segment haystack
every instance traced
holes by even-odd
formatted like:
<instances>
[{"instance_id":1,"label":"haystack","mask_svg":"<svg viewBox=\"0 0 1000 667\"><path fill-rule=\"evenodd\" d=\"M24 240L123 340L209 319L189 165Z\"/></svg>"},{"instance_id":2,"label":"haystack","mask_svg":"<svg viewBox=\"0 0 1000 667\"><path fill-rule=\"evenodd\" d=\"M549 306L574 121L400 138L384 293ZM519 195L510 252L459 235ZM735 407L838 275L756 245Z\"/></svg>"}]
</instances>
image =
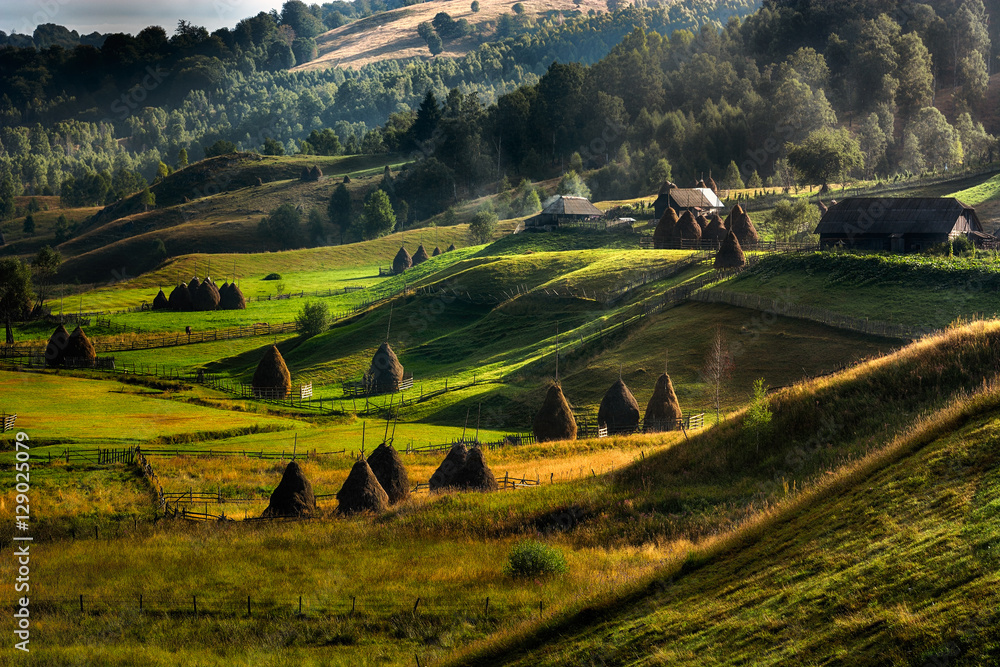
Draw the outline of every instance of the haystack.
<instances>
[{"instance_id":1,"label":"haystack","mask_svg":"<svg viewBox=\"0 0 1000 667\"><path fill-rule=\"evenodd\" d=\"M377 513L386 510L389 504L388 496L366 461L362 459L355 463L349 475L341 489L336 495L339 504L338 513L347 514L369 511Z\"/></svg>"},{"instance_id":2,"label":"haystack","mask_svg":"<svg viewBox=\"0 0 1000 667\"><path fill-rule=\"evenodd\" d=\"M722 219L716 212L713 212L709 219L708 224L703 233L702 238L707 240L722 241L726 238L728 232Z\"/></svg>"},{"instance_id":3,"label":"haystack","mask_svg":"<svg viewBox=\"0 0 1000 667\"><path fill-rule=\"evenodd\" d=\"M193 302L194 297L197 291L201 284L197 276L194 276L187 286Z\"/></svg>"},{"instance_id":4,"label":"haystack","mask_svg":"<svg viewBox=\"0 0 1000 667\"><path fill-rule=\"evenodd\" d=\"M169 308L169 301L167 297L161 288L157 294L154 298L152 302L152 310L160 310Z\"/></svg>"},{"instance_id":5,"label":"haystack","mask_svg":"<svg viewBox=\"0 0 1000 667\"><path fill-rule=\"evenodd\" d=\"M296 461L292 461L287 466L278 485L271 494L269 504L262 514L263 517L274 517L301 516L313 513L316 509L316 500L310 483L299 465Z\"/></svg>"},{"instance_id":6,"label":"haystack","mask_svg":"<svg viewBox=\"0 0 1000 667\"><path fill-rule=\"evenodd\" d=\"M494 475L487 465L482 450L478 447L474 447L468 453L464 464L458 473L452 486L465 490L488 492L498 490L497 482Z\"/></svg>"},{"instance_id":7,"label":"haystack","mask_svg":"<svg viewBox=\"0 0 1000 667\"><path fill-rule=\"evenodd\" d=\"M169 305L172 310L179 311L190 311L192 308L192 304L190 292L186 284L180 283L171 293L168 299Z\"/></svg>"},{"instance_id":8,"label":"haystack","mask_svg":"<svg viewBox=\"0 0 1000 667\"><path fill-rule=\"evenodd\" d=\"M225 291L220 293L220 301L219 308L225 310L242 310L246 309L246 300L243 294L239 288L235 283L230 283Z\"/></svg>"},{"instance_id":9,"label":"haystack","mask_svg":"<svg viewBox=\"0 0 1000 667\"><path fill-rule=\"evenodd\" d=\"M639 405L623 380L619 379L606 392L600 404L598 415L598 422L600 426L608 428L609 433L630 433L635 431L638 426L640 419Z\"/></svg>"},{"instance_id":10,"label":"haystack","mask_svg":"<svg viewBox=\"0 0 1000 667\"><path fill-rule=\"evenodd\" d=\"M207 278L192 295L193 308L197 311L213 311L219 308L220 300L220 292L211 281Z\"/></svg>"},{"instance_id":11,"label":"haystack","mask_svg":"<svg viewBox=\"0 0 1000 667\"><path fill-rule=\"evenodd\" d=\"M451 449L444 460L432 475L429 481L429 486L431 491L443 490L454 486L455 482L462 470L468 457L467 449L463 443L456 443Z\"/></svg>"},{"instance_id":12,"label":"haystack","mask_svg":"<svg viewBox=\"0 0 1000 667\"><path fill-rule=\"evenodd\" d=\"M259 187L263 185L263 181L261 177L257 177L254 183L254 187Z\"/></svg>"},{"instance_id":13,"label":"haystack","mask_svg":"<svg viewBox=\"0 0 1000 667\"><path fill-rule=\"evenodd\" d=\"M64 361L68 362L72 360L73 365L92 365L96 358L96 352L93 345L84 332L81 327L77 326L69 336L67 342L63 355Z\"/></svg>"},{"instance_id":14,"label":"haystack","mask_svg":"<svg viewBox=\"0 0 1000 667\"><path fill-rule=\"evenodd\" d=\"M674 238L684 240L700 240L702 235L702 231L690 210L685 210L674 227Z\"/></svg>"},{"instance_id":15,"label":"haystack","mask_svg":"<svg viewBox=\"0 0 1000 667\"><path fill-rule=\"evenodd\" d=\"M714 180L710 175L706 182L707 187L711 189L714 193L718 194L718 188L717 184Z\"/></svg>"},{"instance_id":16,"label":"haystack","mask_svg":"<svg viewBox=\"0 0 1000 667\"><path fill-rule=\"evenodd\" d=\"M412 258L405 248L402 246L394 258L392 267L394 275L402 273L413 266L413 262Z\"/></svg>"},{"instance_id":17,"label":"haystack","mask_svg":"<svg viewBox=\"0 0 1000 667\"><path fill-rule=\"evenodd\" d=\"M746 259L738 239L734 232L730 232L721 246L713 265L715 269L721 269L738 268L743 267L746 263Z\"/></svg>"},{"instance_id":18,"label":"haystack","mask_svg":"<svg viewBox=\"0 0 1000 667\"><path fill-rule=\"evenodd\" d=\"M63 325L59 324L54 331L50 338L46 347L45 356L46 364L51 367L62 366L66 348L68 344L69 334Z\"/></svg>"},{"instance_id":19,"label":"haystack","mask_svg":"<svg viewBox=\"0 0 1000 667\"><path fill-rule=\"evenodd\" d=\"M401 458L397 451L390 444L382 443L369 455L367 462L377 480L387 495L389 504L392 505L407 499L410 492L408 474Z\"/></svg>"},{"instance_id":20,"label":"haystack","mask_svg":"<svg viewBox=\"0 0 1000 667\"><path fill-rule=\"evenodd\" d=\"M251 382L253 396L262 396L266 398L285 398L290 391L292 386L290 373L276 345L272 345L264 355L256 369Z\"/></svg>"},{"instance_id":21,"label":"haystack","mask_svg":"<svg viewBox=\"0 0 1000 667\"><path fill-rule=\"evenodd\" d=\"M452 244L449 245L445 252L450 252L456 250L456 247L453 242Z\"/></svg>"},{"instance_id":22,"label":"haystack","mask_svg":"<svg viewBox=\"0 0 1000 667\"><path fill-rule=\"evenodd\" d=\"M311 173L309 168L304 166L300 174L300 181L307 181L311 180Z\"/></svg>"},{"instance_id":23,"label":"haystack","mask_svg":"<svg viewBox=\"0 0 1000 667\"><path fill-rule=\"evenodd\" d=\"M392 393L397 391L404 375L404 369L388 342L384 342L378 349L373 357L370 369L364 378L366 387L371 393Z\"/></svg>"},{"instance_id":24,"label":"haystack","mask_svg":"<svg viewBox=\"0 0 1000 667\"><path fill-rule=\"evenodd\" d=\"M645 433L672 430L676 430L678 426L678 421L683 415L669 375L664 373L657 380L653 394L648 403L643 421L643 429Z\"/></svg>"},{"instance_id":25,"label":"haystack","mask_svg":"<svg viewBox=\"0 0 1000 667\"><path fill-rule=\"evenodd\" d=\"M759 242L759 236L749 216L741 205L737 204L731 215L732 221L729 228L735 234L742 247L753 245Z\"/></svg>"},{"instance_id":26,"label":"haystack","mask_svg":"<svg viewBox=\"0 0 1000 667\"><path fill-rule=\"evenodd\" d=\"M702 236L704 236L704 232L709 224L709 219L704 213L697 215L695 219L702 231Z\"/></svg>"},{"instance_id":27,"label":"haystack","mask_svg":"<svg viewBox=\"0 0 1000 667\"><path fill-rule=\"evenodd\" d=\"M537 442L542 442L560 440L576 440L577 426L573 413L559 385L553 383L549 388L542 406L534 418L533 431Z\"/></svg>"},{"instance_id":28,"label":"haystack","mask_svg":"<svg viewBox=\"0 0 1000 667\"><path fill-rule=\"evenodd\" d=\"M349 175L345 175L342 182L346 184L351 183L351 179Z\"/></svg>"},{"instance_id":29,"label":"haystack","mask_svg":"<svg viewBox=\"0 0 1000 667\"><path fill-rule=\"evenodd\" d=\"M428 260L430 257L427 252L422 243L414 254L412 258L412 265L415 266L424 262Z\"/></svg>"},{"instance_id":30,"label":"haystack","mask_svg":"<svg viewBox=\"0 0 1000 667\"><path fill-rule=\"evenodd\" d=\"M314 181L318 181L322 179L323 175L322 171L318 165L314 165L309 172L309 180Z\"/></svg>"},{"instance_id":31,"label":"haystack","mask_svg":"<svg viewBox=\"0 0 1000 667\"><path fill-rule=\"evenodd\" d=\"M676 212L672 207L668 207L664 212L657 224L653 234L654 248L661 249L668 247L675 236L675 228L679 219Z\"/></svg>"},{"instance_id":32,"label":"haystack","mask_svg":"<svg viewBox=\"0 0 1000 667\"><path fill-rule=\"evenodd\" d=\"M431 255L433 257L439 256L442 252L438 246L436 246L432 252Z\"/></svg>"}]
</instances>

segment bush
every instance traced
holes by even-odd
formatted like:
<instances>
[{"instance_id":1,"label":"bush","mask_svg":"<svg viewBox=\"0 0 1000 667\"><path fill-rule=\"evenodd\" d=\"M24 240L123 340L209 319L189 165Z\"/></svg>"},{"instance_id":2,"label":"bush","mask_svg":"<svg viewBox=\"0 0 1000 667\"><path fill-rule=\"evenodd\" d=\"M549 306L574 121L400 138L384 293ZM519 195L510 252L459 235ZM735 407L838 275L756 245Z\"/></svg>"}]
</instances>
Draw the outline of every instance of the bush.
<instances>
[{"instance_id":1,"label":"bush","mask_svg":"<svg viewBox=\"0 0 1000 667\"><path fill-rule=\"evenodd\" d=\"M263 278L263 280L271 281L272 280L281 280L281 275L278 273L272 272Z\"/></svg>"},{"instance_id":2,"label":"bush","mask_svg":"<svg viewBox=\"0 0 1000 667\"><path fill-rule=\"evenodd\" d=\"M307 302L302 309L296 318L297 329L307 336L313 336L323 332L328 328L330 320L328 307L325 303L319 302L315 303Z\"/></svg>"},{"instance_id":3,"label":"bush","mask_svg":"<svg viewBox=\"0 0 1000 667\"><path fill-rule=\"evenodd\" d=\"M485 209L476 213L468 229L476 242L481 244L490 242L497 228L498 218L496 213L490 209Z\"/></svg>"},{"instance_id":4,"label":"bush","mask_svg":"<svg viewBox=\"0 0 1000 667\"><path fill-rule=\"evenodd\" d=\"M547 576L567 573L568 567L565 558L561 551L535 540L529 540L520 543L514 547L504 568L504 575L513 578L523 578Z\"/></svg>"}]
</instances>

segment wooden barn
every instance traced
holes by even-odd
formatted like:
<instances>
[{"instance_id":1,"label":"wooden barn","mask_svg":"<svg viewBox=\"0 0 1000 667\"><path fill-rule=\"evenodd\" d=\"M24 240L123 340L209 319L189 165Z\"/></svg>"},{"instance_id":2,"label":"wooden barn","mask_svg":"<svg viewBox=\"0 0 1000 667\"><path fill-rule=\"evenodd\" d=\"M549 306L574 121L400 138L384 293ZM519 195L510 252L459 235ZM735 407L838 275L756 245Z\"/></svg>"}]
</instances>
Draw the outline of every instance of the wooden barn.
<instances>
[{"instance_id":1,"label":"wooden barn","mask_svg":"<svg viewBox=\"0 0 1000 667\"><path fill-rule=\"evenodd\" d=\"M601 217L604 213L596 208L587 198L574 196L560 195L539 213L525 220L525 229L558 226L561 222L572 221L581 221Z\"/></svg>"},{"instance_id":2,"label":"wooden barn","mask_svg":"<svg viewBox=\"0 0 1000 667\"><path fill-rule=\"evenodd\" d=\"M903 253L920 251L964 235L978 246L990 245L998 240L985 232L974 208L952 198L858 198L846 199L830 206L821 219L814 233L819 234L821 247L841 246L846 248Z\"/></svg>"},{"instance_id":3,"label":"wooden barn","mask_svg":"<svg viewBox=\"0 0 1000 667\"><path fill-rule=\"evenodd\" d=\"M690 211L695 217L702 213L709 215L713 212L721 212L725 210L725 205L710 188L684 188L668 187L673 184L666 184L660 189L657 199L653 202L655 220L659 220L668 207L673 208L680 215L686 210Z\"/></svg>"}]
</instances>

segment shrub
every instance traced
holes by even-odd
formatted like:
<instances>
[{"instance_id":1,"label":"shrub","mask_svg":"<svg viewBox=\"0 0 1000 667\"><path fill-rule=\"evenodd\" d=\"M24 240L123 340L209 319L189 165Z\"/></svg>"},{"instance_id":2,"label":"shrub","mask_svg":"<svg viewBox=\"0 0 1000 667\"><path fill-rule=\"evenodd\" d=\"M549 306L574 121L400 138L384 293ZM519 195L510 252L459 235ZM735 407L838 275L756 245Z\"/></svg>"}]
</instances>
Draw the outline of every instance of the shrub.
<instances>
[{"instance_id":1,"label":"shrub","mask_svg":"<svg viewBox=\"0 0 1000 667\"><path fill-rule=\"evenodd\" d=\"M307 302L303 307L295 319L298 330L307 336L313 336L323 332L328 328L330 319L328 307L325 303L319 302L315 303Z\"/></svg>"},{"instance_id":2,"label":"shrub","mask_svg":"<svg viewBox=\"0 0 1000 667\"><path fill-rule=\"evenodd\" d=\"M560 550L535 540L530 540L517 544L512 550L504 570L505 576L516 578L538 577L562 574L566 572L568 568L565 558Z\"/></svg>"},{"instance_id":3,"label":"shrub","mask_svg":"<svg viewBox=\"0 0 1000 667\"><path fill-rule=\"evenodd\" d=\"M281 275L278 273L272 272L267 275L262 279L267 281L274 280L281 280Z\"/></svg>"}]
</instances>

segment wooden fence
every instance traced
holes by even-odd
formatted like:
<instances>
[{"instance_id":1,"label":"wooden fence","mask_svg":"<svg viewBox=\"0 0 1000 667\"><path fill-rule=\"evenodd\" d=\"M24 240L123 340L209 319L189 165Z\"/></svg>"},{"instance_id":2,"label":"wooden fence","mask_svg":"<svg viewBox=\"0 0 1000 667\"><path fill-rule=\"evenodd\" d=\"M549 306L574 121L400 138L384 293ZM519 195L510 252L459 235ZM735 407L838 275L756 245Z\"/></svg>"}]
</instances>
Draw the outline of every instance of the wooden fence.
<instances>
[{"instance_id":1,"label":"wooden fence","mask_svg":"<svg viewBox=\"0 0 1000 667\"><path fill-rule=\"evenodd\" d=\"M692 300L708 303L719 303L753 309L782 316L805 319L838 328L866 334L902 339L916 339L930 332L925 328L849 316L827 310L770 298L758 295L714 289L699 292L690 296Z\"/></svg>"},{"instance_id":2,"label":"wooden fence","mask_svg":"<svg viewBox=\"0 0 1000 667\"><path fill-rule=\"evenodd\" d=\"M821 250L819 244L811 243L776 241L759 241L754 244L749 244L741 247L746 252L807 252ZM717 240L689 239L681 239L663 242L658 249L693 250L711 252L719 250L722 242ZM652 237L643 236L640 240L640 249L654 249L657 245Z\"/></svg>"},{"instance_id":3,"label":"wooden fence","mask_svg":"<svg viewBox=\"0 0 1000 667\"><path fill-rule=\"evenodd\" d=\"M412 374L404 374L402 381L398 384L394 391L382 391L363 380L346 382L342 383L343 396L350 398L360 398L400 392L406 391L412 389L414 385L414 379Z\"/></svg>"},{"instance_id":4,"label":"wooden fence","mask_svg":"<svg viewBox=\"0 0 1000 667\"><path fill-rule=\"evenodd\" d=\"M448 443L438 444L419 445L407 444L405 453L413 454L448 451L456 445L463 444L470 448L475 447L490 450L508 447L535 444L535 436L529 432L520 434L509 434L498 440L489 442L481 442L474 438L469 439L463 438L457 439Z\"/></svg>"},{"instance_id":5,"label":"wooden fence","mask_svg":"<svg viewBox=\"0 0 1000 667\"><path fill-rule=\"evenodd\" d=\"M0 432L6 432L12 430L17 419L17 414L15 413L12 414L0 413L0 418L2 429Z\"/></svg>"}]
</instances>

